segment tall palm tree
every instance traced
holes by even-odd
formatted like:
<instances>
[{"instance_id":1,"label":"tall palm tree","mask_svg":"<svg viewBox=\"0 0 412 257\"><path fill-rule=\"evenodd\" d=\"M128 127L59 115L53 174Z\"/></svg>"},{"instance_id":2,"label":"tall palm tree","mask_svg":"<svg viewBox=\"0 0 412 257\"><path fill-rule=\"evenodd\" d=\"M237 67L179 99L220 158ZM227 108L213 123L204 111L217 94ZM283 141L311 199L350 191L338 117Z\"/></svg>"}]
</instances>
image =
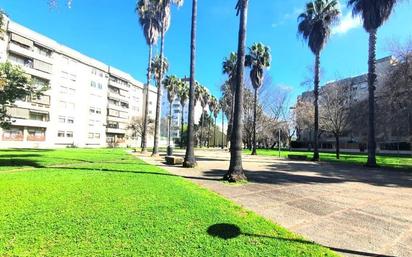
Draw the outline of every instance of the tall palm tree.
<instances>
[{"instance_id":1,"label":"tall palm tree","mask_svg":"<svg viewBox=\"0 0 412 257\"><path fill-rule=\"evenodd\" d=\"M230 166L228 172L224 175L224 179L231 182L235 182L247 179L243 169L242 162L242 138L243 122L242 118L243 110L243 95L244 87L243 83L244 77L245 49L247 22L248 4L248 0L238 0L236 7L237 11L237 15L240 15L240 21L238 37L238 43L237 66L236 78L234 114L233 125L233 132L231 136L231 153Z\"/></svg>"},{"instance_id":2,"label":"tall palm tree","mask_svg":"<svg viewBox=\"0 0 412 257\"><path fill-rule=\"evenodd\" d=\"M210 117L211 119L214 115L215 110L217 107L217 101L216 97L212 96L211 95L208 105L210 113ZM211 129L212 121L211 123L209 119L208 141L207 142L208 149L210 146L210 139Z\"/></svg>"},{"instance_id":3,"label":"tall palm tree","mask_svg":"<svg viewBox=\"0 0 412 257\"><path fill-rule=\"evenodd\" d=\"M319 137L319 107L318 103L320 78L320 58L321 52L325 46L330 35L332 25L339 18L340 13L338 0L315 0L307 3L304 12L298 16L299 23L298 28L298 32L308 43L309 47L315 56L314 92L314 106L315 110L314 133L314 152L313 161L319 161L318 137Z\"/></svg>"},{"instance_id":4,"label":"tall palm tree","mask_svg":"<svg viewBox=\"0 0 412 257\"><path fill-rule=\"evenodd\" d=\"M187 145L184 162L183 166L189 168L194 167L197 165L194 153L194 122L195 100L195 90L196 84L195 75L196 53L196 43L197 21L197 0L192 0L192 9L191 32L191 37L190 60L190 76L189 99L188 128Z\"/></svg>"},{"instance_id":5,"label":"tall palm tree","mask_svg":"<svg viewBox=\"0 0 412 257\"><path fill-rule=\"evenodd\" d=\"M169 28L171 20L171 5L174 4L180 7L183 3L183 0L143 0L146 6L152 5L156 8L157 18L159 24L160 30L161 45L160 46L160 59L164 59L164 48L165 34ZM159 141L160 133L160 115L161 109L162 87L158 86L157 91L156 111L155 126L154 145L152 153L152 156L157 156L159 151L158 150ZM164 75L164 68L160 67L160 71L159 75L160 79L160 85ZM163 61L159 64L163 65Z\"/></svg>"},{"instance_id":6,"label":"tall palm tree","mask_svg":"<svg viewBox=\"0 0 412 257\"><path fill-rule=\"evenodd\" d=\"M177 95L179 87L181 82L180 79L173 75L172 76L168 76L163 80L163 84L165 88L167 91L167 98L169 103L169 107L168 128L168 142L167 153L168 157L173 155L173 150L171 144L171 129L172 109L172 105Z\"/></svg>"},{"instance_id":7,"label":"tall palm tree","mask_svg":"<svg viewBox=\"0 0 412 257\"><path fill-rule=\"evenodd\" d=\"M169 65L167 59L158 55L153 58L152 57L151 68L151 72L156 82L157 88L157 94L158 92L157 98L159 98L159 93L162 94L162 82L163 76L167 71L169 67ZM154 147L152 152L152 156L156 156L158 153L158 146L157 146L159 138L158 138L160 134L160 113L159 115L156 113L155 124L155 133L154 140L155 142ZM157 112L158 108L160 106L156 106L156 111Z\"/></svg>"},{"instance_id":8,"label":"tall palm tree","mask_svg":"<svg viewBox=\"0 0 412 257\"><path fill-rule=\"evenodd\" d=\"M270 67L271 57L270 48L266 46L261 43L255 43L249 49L249 53L246 57L246 61L245 65L251 68L250 75L251 81L254 88L254 111L253 124L252 155L257 155L256 148L256 126L257 108L258 92L259 88L263 85L264 75L264 70Z\"/></svg>"},{"instance_id":9,"label":"tall palm tree","mask_svg":"<svg viewBox=\"0 0 412 257\"><path fill-rule=\"evenodd\" d=\"M202 109L201 123L200 138L200 146L202 149L203 145L203 141L204 123L205 114L208 111L204 112L206 107L209 103L210 98L210 94L208 92L205 87L201 86L200 97L200 102Z\"/></svg>"},{"instance_id":10,"label":"tall palm tree","mask_svg":"<svg viewBox=\"0 0 412 257\"><path fill-rule=\"evenodd\" d=\"M222 97L219 101L219 108L221 109L222 117L222 142L221 149L224 149L225 145L224 147L225 142L224 137L224 121L225 113L224 108L225 104L224 102L224 98Z\"/></svg>"},{"instance_id":11,"label":"tall palm tree","mask_svg":"<svg viewBox=\"0 0 412 257\"><path fill-rule=\"evenodd\" d=\"M216 147L216 136L217 120L218 115L220 112L220 105L217 99L214 100L216 100L215 105L215 107L213 113L214 121L214 125L213 142L213 147ZM222 127L223 129L223 126Z\"/></svg>"},{"instance_id":12,"label":"tall palm tree","mask_svg":"<svg viewBox=\"0 0 412 257\"><path fill-rule=\"evenodd\" d=\"M180 142L180 146L183 150L183 142L184 124L184 111L186 103L189 97L189 85L187 81L181 80L180 86L178 90L178 95L181 106L181 125Z\"/></svg>"},{"instance_id":13,"label":"tall palm tree","mask_svg":"<svg viewBox=\"0 0 412 257\"><path fill-rule=\"evenodd\" d=\"M144 123L142 136L141 149L142 153L147 153L147 140L148 120L149 98L149 91L151 76L151 70L152 50L153 46L157 44L160 29L160 25L157 18L158 16L157 10L152 3L145 4L145 0L138 0L136 7L136 12L139 18L139 23L142 27L144 36L149 49L148 59L147 78L147 83L145 89L145 97L144 104L145 102Z\"/></svg>"},{"instance_id":14,"label":"tall palm tree","mask_svg":"<svg viewBox=\"0 0 412 257\"><path fill-rule=\"evenodd\" d=\"M368 145L368 155L367 166L376 167L376 151L375 120L375 99L376 81L377 77L376 72L376 53L377 31L390 16L395 5L399 1L395 0L348 0L348 6L352 7L353 15L360 15L363 21L363 27L369 34L369 47L368 70Z\"/></svg>"},{"instance_id":15,"label":"tall palm tree","mask_svg":"<svg viewBox=\"0 0 412 257\"><path fill-rule=\"evenodd\" d=\"M231 52L227 58L225 58L222 64L223 68L223 74L227 75L228 77L227 84L229 84L231 95L231 107L228 124L227 134L230 136L232 132L233 124L233 120L235 92L236 77L237 67L237 55L235 52Z\"/></svg>"}]
</instances>

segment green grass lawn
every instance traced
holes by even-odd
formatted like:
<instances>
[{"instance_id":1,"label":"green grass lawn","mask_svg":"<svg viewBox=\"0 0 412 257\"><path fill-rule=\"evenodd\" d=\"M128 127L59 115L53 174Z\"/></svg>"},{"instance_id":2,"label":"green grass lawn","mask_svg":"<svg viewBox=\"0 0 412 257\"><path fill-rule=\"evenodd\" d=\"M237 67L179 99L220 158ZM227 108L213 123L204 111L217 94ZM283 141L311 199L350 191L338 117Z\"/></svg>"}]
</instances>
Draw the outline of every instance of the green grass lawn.
<instances>
[{"instance_id":1,"label":"green grass lawn","mask_svg":"<svg viewBox=\"0 0 412 257\"><path fill-rule=\"evenodd\" d=\"M307 241L213 193L181 178L174 176L159 168L145 163L131 156L119 149L86 150L82 149L67 149L54 151L30 150L0 150L0 256L175 256L337 256L332 251ZM223 231L220 226L212 226L221 223L232 224Z\"/></svg>"},{"instance_id":2,"label":"green grass lawn","mask_svg":"<svg viewBox=\"0 0 412 257\"><path fill-rule=\"evenodd\" d=\"M406 169L412 169L412 157L410 156L381 155L377 155L377 161L378 165L384 167ZM367 154L360 154L352 153L354 154L342 153L340 155L340 159L337 161L335 153L331 153L321 152L320 157L321 161L334 162L351 164L364 165L367 160ZM302 155L306 155L309 159L313 157L313 153L306 151L290 151L284 150L280 152L282 158L287 158L289 154ZM257 151L258 155L269 156L279 156L278 150L272 149L258 149ZM249 150L245 150L244 153L249 154L252 152Z\"/></svg>"}]
</instances>

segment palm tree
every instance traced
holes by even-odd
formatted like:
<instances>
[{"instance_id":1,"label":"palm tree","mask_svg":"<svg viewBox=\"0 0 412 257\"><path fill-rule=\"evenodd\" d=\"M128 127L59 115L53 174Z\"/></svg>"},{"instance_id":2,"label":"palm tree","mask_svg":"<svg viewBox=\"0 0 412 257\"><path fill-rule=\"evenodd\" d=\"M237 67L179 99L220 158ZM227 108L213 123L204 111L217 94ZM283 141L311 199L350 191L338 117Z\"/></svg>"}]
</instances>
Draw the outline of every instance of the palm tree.
<instances>
[{"instance_id":1,"label":"palm tree","mask_svg":"<svg viewBox=\"0 0 412 257\"><path fill-rule=\"evenodd\" d=\"M352 7L353 15L360 15L363 21L363 27L369 34L369 47L368 70L368 137L368 155L367 166L376 167L376 147L375 124L375 92L376 86L375 86L377 77L376 72L376 53L377 31L390 16L395 5L399 1L395 0L348 0L348 6Z\"/></svg>"},{"instance_id":2,"label":"palm tree","mask_svg":"<svg viewBox=\"0 0 412 257\"><path fill-rule=\"evenodd\" d=\"M179 89L181 81L180 79L173 75L172 76L168 76L163 80L163 84L165 88L167 91L167 98L169 103L169 107L168 128L168 144L167 153L168 157L173 155L173 150L171 144L171 128L172 110L172 106L173 102L175 99Z\"/></svg>"},{"instance_id":3,"label":"palm tree","mask_svg":"<svg viewBox=\"0 0 412 257\"><path fill-rule=\"evenodd\" d=\"M246 57L246 61L245 65L251 68L250 75L251 81L254 88L254 106L253 129L253 135L252 144L253 146L252 155L257 155L256 148L256 128L257 106L257 102L258 92L259 88L263 85L264 75L264 70L270 67L271 57L270 48L266 46L261 43L255 43L249 49L249 53Z\"/></svg>"},{"instance_id":4,"label":"palm tree","mask_svg":"<svg viewBox=\"0 0 412 257\"><path fill-rule=\"evenodd\" d=\"M153 5L149 3L145 6L145 0L138 0L136 7L136 12L139 18L139 24L141 25L146 42L149 47L148 63L147 74L147 83L145 89L145 106L143 131L142 136L141 148L142 153L146 153L147 141L148 120L149 98L149 91L151 76L151 70L152 50L153 46L157 44L160 29L160 25L157 18L158 15Z\"/></svg>"},{"instance_id":5,"label":"palm tree","mask_svg":"<svg viewBox=\"0 0 412 257\"><path fill-rule=\"evenodd\" d=\"M220 111L220 105L217 99L214 100L216 100L215 105L214 112L213 110L214 121L214 125L213 142L213 147L216 147L216 135L217 121L217 117ZM223 144L223 139L222 142ZM223 129L223 126L222 127Z\"/></svg>"},{"instance_id":6,"label":"palm tree","mask_svg":"<svg viewBox=\"0 0 412 257\"><path fill-rule=\"evenodd\" d=\"M191 32L190 65L190 76L189 99L188 128L187 145L184 162L183 166L189 168L197 166L196 160L194 154L194 119L195 97L195 89L196 85L195 74L196 52L196 41L197 19L197 0L192 0L192 9Z\"/></svg>"},{"instance_id":7,"label":"palm tree","mask_svg":"<svg viewBox=\"0 0 412 257\"><path fill-rule=\"evenodd\" d=\"M157 88L157 94L158 92L157 98L159 98L159 93L162 94L162 82L163 74L167 72L169 65L167 59L158 55L153 58L152 57L151 68L151 72L153 75L156 82ZM160 132L160 112L158 116L157 110L160 110L160 106L158 106L158 102L156 108L155 125L155 129L154 134L155 132L154 140L155 144L152 152L152 156L156 156L158 153L158 143Z\"/></svg>"},{"instance_id":8,"label":"palm tree","mask_svg":"<svg viewBox=\"0 0 412 257\"><path fill-rule=\"evenodd\" d=\"M240 21L238 37L238 43L237 66L235 90L235 97L233 125L233 132L231 136L231 153L230 166L228 172L224 175L224 179L231 182L241 181L246 179L242 164L242 137L243 123L242 119L243 109L243 94L244 88L243 84L244 76L245 50L247 17L248 9L248 0L238 0L236 7L238 16L240 13Z\"/></svg>"},{"instance_id":9,"label":"palm tree","mask_svg":"<svg viewBox=\"0 0 412 257\"><path fill-rule=\"evenodd\" d=\"M180 6L183 4L183 0L144 0L144 5L148 6L152 5L156 10L157 16L157 20L159 24L160 32L161 43L160 48L160 59L164 59L164 48L165 34L169 28L171 20L171 4L176 4L174 5ZM158 156L158 148L160 132L160 115L161 107L162 87L158 86L157 90L156 113L155 126L154 145L153 149L152 156ZM161 81L163 80L164 72L165 69L161 66L159 69L160 73L159 72L160 83L157 85L161 85ZM163 66L163 61L159 63Z\"/></svg>"},{"instance_id":10,"label":"palm tree","mask_svg":"<svg viewBox=\"0 0 412 257\"><path fill-rule=\"evenodd\" d=\"M209 103L210 95L206 89L205 87L201 86L200 89L201 89L200 94L200 102L202 109L201 123L200 138L200 148L204 147L203 146L203 137L204 123L205 113L208 113L204 111L206 107Z\"/></svg>"},{"instance_id":11,"label":"palm tree","mask_svg":"<svg viewBox=\"0 0 412 257\"><path fill-rule=\"evenodd\" d=\"M229 56L230 57L225 58L222 64L223 68L223 74L226 74L228 77L227 83L230 88L231 96L231 108L229 117L227 133L229 137L232 134L233 122L234 103L235 95L236 73L237 71L237 55L235 52L231 52Z\"/></svg>"},{"instance_id":12,"label":"palm tree","mask_svg":"<svg viewBox=\"0 0 412 257\"><path fill-rule=\"evenodd\" d=\"M219 108L221 109L222 117L222 142L221 149L224 149L225 146L224 145L225 140L224 139L224 119L225 115L224 106L225 106L224 102L224 98L222 97L219 101Z\"/></svg>"},{"instance_id":13,"label":"palm tree","mask_svg":"<svg viewBox=\"0 0 412 257\"><path fill-rule=\"evenodd\" d=\"M319 137L319 107L318 103L320 78L320 55L327 42L331 32L331 28L334 22L337 21L339 14L340 16L339 4L337 0L315 0L307 3L305 10L298 18L299 23L298 28L298 33L302 35L303 39L307 41L309 47L315 56L314 92L315 121L314 122L314 152L313 161L319 161L318 137Z\"/></svg>"},{"instance_id":14,"label":"palm tree","mask_svg":"<svg viewBox=\"0 0 412 257\"><path fill-rule=\"evenodd\" d=\"M211 119L214 115L215 110L217 107L217 101L216 97L212 96L211 96L208 104L210 113L210 117ZM212 121L211 123L209 119L209 125L207 146L210 147L210 138Z\"/></svg>"},{"instance_id":15,"label":"palm tree","mask_svg":"<svg viewBox=\"0 0 412 257\"><path fill-rule=\"evenodd\" d=\"M181 107L181 125L180 142L180 146L183 150L183 142L184 124L184 111L186 103L189 97L189 83L188 85L187 81L181 80L180 86L178 90L178 96L180 101Z\"/></svg>"}]
</instances>

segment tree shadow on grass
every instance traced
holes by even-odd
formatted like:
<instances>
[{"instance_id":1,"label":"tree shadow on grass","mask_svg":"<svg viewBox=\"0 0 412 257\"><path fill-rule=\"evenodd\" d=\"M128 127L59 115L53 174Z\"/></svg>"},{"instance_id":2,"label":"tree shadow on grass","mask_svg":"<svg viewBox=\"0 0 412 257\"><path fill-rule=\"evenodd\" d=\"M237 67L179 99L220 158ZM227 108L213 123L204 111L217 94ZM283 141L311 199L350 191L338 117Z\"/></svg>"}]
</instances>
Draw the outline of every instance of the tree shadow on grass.
<instances>
[{"instance_id":1,"label":"tree shadow on grass","mask_svg":"<svg viewBox=\"0 0 412 257\"><path fill-rule=\"evenodd\" d=\"M153 171L133 170L111 169L106 168L90 167L77 167L57 166L52 166L54 167L49 167L54 169L71 170L76 170L94 172L99 172L126 173L146 175L154 175L159 176L174 177L178 178L179 177L188 179L201 180L217 181L221 181L223 179L206 178L202 177L186 176L181 176L168 173L157 172ZM153 165L147 164L140 164L138 165L153 167Z\"/></svg>"},{"instance_id":2,"label":"tree shadow on grass","mask_svg":"<svg viewBox=\"0 0 412 257\"><path fill-rule=\"evenodd\" d=\"M279 237L267 235L261 235L257 234L245 233L241 231L240 227L234 224L222 223L214 224L208 227L207 232L210 236L220 238L226 240L234 239L240 236L254 237L259 238L267 238L276 240L285 241L301 244L319 245L313 242L301 239L295 239ZM391 256L374 253L370 253L361 251L358 251L333 247L323 246L337 252L352 254L363 256L372 256L391 257L395 256Z\"/></svg>"},{"instance_id":3,"label":"tree shadow on grass","mask_svg":"<svg viewBox=\"0 0 412 257\"><path fill-rule=\"evenodd\" d=\"M12 158L14 159L0 159L0 167L4 166L11 167L28 167L39 168L43 168L46 166L44 166L38 162L33 160L22 159L16 158Z\"/></svg>"}]
</instances>

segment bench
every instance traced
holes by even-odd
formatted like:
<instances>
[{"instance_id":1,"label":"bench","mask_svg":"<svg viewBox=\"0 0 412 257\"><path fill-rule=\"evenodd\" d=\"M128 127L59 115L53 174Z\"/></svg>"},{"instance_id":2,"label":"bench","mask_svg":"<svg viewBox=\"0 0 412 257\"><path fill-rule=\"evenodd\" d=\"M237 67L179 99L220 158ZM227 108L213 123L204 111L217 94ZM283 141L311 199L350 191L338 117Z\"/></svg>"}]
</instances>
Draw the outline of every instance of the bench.
<instances>
[{"instance_id":1,"label":"bench","mask_svg":"<svg viewBox=\"0 0 412 257\"><path fill-rule=\"evenodd\" d=\"M172 156L166 156L165 159L167 165L179 165L183 164L184 159L182 157Z\"/></svg>"},{"instance_id":2,"label":"bench","mask_svg":"<svg viewBox=\"0 0 412 257\"><path fill-rule=\"evenodd\" d=\"M293 160L303 161L307 161L308 159L306 155L296 155L290 154L289 156L288 154L288 159Z\"/></svg>"}]
</instances>

